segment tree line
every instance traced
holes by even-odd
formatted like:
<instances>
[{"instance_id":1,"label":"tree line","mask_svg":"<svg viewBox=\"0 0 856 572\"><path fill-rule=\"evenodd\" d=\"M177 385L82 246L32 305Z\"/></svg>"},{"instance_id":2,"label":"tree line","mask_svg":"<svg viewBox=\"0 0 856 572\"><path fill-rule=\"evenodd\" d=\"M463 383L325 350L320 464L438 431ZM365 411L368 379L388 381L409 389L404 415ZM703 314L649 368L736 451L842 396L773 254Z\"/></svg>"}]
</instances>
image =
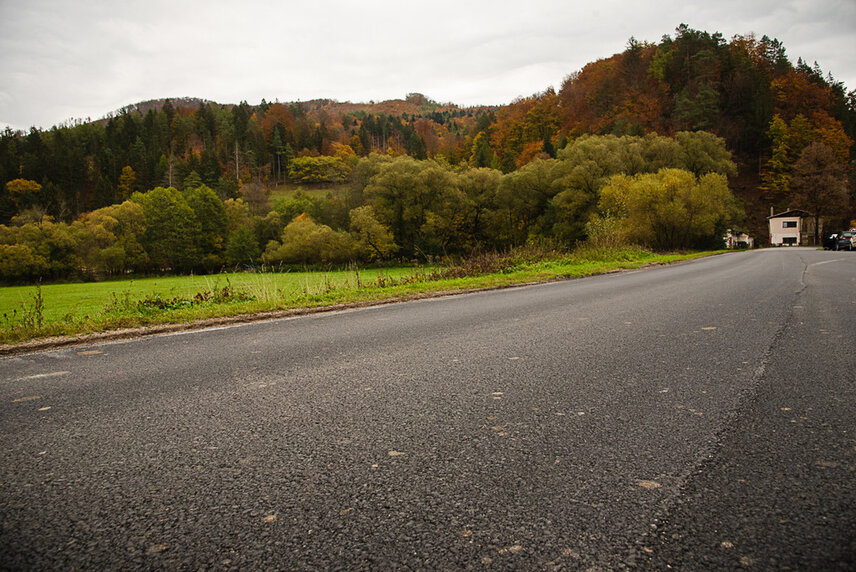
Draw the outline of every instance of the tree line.
<instances>
[{"instance_id":1,"label":"tree line","mask_svg":"<svg viewBox=\"0 0 856 572\"><path fill-rule=\"evenodd\" d=\"M212 272L226 267L299 265L425 259L437 256L464 255L481 250L501 250L532 243L569 247L584 239L603 238L667 249L719 246L724 229L742 215L740 206L728 188L727 178L737 171L723 140L707 132L679 132L674 138L659 136L581 136L557 152L557 158L539 158L510 173L487 167L454 166L445 161L376 154L342 160L347 169L345 181L318 199L300 191L267 209L263 199L251 203L252 183L242 190L243 197L223 199L197 176L188 176L184 188L162 187L133 192L127 200L87 212L69 224L45 216L38 220L14 219L12 225L0 225L0 279L9 282L80 277L96 278L135 272ZM28 192L39 194L38 183L17 180L35 187Z\"/></svg>"},{"instance_id":2,"label":"tree line","mask_svg":"<svg viewBox=\"0 0 856 572\"><path fill-rule=\"evenodd\" d=\"M834 169L844 172L845 196L820 215L836 214L842 224L854 217L853 156L856 133L856 93L801 59L792 64L779 40L749 35L726 38L682 25L655 44L630 39L625 51L589 64L567 77L558 91L551 88L500 107L461 108L433 101L420 94L408 94L406 99L366 105L320 100L298 103L222 104L197 100L166 100L128 107L102 120L0 134L0 224L8 224L14 216L38 220L45 215L69 224L87 212L128 200L132 194L160 187L181 189L201 182L224 200L242 198L252 204L251 186L267 188L284 182L342 184L350 178L353 162L377 154L437 161L454 169L489 168L510 174L538 160L556 159L571 142L584 135L641 136L654 133L671 138L681 131L708 131L722 138L740 166L740 180L731 187L747 205L749 229L763 235L770 206L780 209L791 206L801 187L797 164L811 145L824 145L823 162L831 155Z\"/></svg>"},{"instance_id":3,"label":"tree line","mask_svg":"<svg viewBox=\"0 0 856 572\"><path fill-rule=\"evenodd\" d=\"M770 206L782 210L793 205L793 193L800 193L797 164L811 145L822 144L824 157L832 157L835 169L843 171L847 197L835 201L837 206L819 214L833 224L845 224L856 215L856 189L853 185L854 143L856 136L856 93L818 67L798 59L795 65L788 59L783 43L765 36L734 36L729 42L720 34L696 30L681 24L673 36L664 36L658 44L639 42L631 38L624 52L589 64L566 78L558 92L551 89L516 101L496 111L496 120L474 136L474 156L480 164L498 166L507 172L538 157L551 156L569 140L587 133L641 135L647 133L672 134L682 130L706 130L723 138L740 166L740 183L733 188L747 204L748 223L755 234L764 235Z\"/></svg>"},{"instance_id":4,"label":"tree line","mask_svg":"<svg viewBox=\"0 0 856 572\"><path fill-rule=\"evenodd\" d=\"M568 141L585 134L643 135L649 132L672 136L679 131L707 130L723 138L745 170L763 179L754 184L768 202L785 203L792 169L804 149L812 142L824 142L848 171L856 132L856 92L801 60L792 64L779 40L749 35L726 38L682 25L655 44L630 39L624 52L589 64L566 78L558 92L551 89L497 108L459 108L450 104L439 104L420 94L409 94L405 100L362 105L320 100L308 102L223 105L208 101L176 100L128 107L104 120L0 134L0 224L27 208L37 208L59 220L70 221L85 212L129 198L131 192L162 186L180 186L193 171L222 198L236 198L239 186L251 180L267 185L285 181L294 158L312 156L366 156L373 152L441 160L453 164L495 168L508 173L538 158L555 158ZM35 203L15 202L5 190L5 183L18 178L35 181L43 187Z\"/></svg>"},{"instance_id":5,"label":"tree line","mask_svg":"<svg viewBox=\"0 0 856 572\"><path fill-rule=\"evenodd\" d=\"M464 110L448 106L441 107L417 94L411 94L398 115L360 110L332 115L325 111L330 102L246 104L224 105L201 100L195 107L190 100L124 108L119 113L99 121L57 126L45 131L33 128L26 134L6 129L0 136L0 224L29 209L69 222L85 212L128 199L132 193L160 186L184 187L191 172L223 199L238 197L238 189L248 181L270 186L292 180L296 182L319 182L300 178L307 159L366 156L374 151L425 159L440 155L441 140L449 139L444 148L459 147L479 111ZM31 180L41 185L41 193L15 196L6 189L7 182L18 179ZM455 151L447 153L454 164L461 161Z\"/></svg>"}]
</instances>

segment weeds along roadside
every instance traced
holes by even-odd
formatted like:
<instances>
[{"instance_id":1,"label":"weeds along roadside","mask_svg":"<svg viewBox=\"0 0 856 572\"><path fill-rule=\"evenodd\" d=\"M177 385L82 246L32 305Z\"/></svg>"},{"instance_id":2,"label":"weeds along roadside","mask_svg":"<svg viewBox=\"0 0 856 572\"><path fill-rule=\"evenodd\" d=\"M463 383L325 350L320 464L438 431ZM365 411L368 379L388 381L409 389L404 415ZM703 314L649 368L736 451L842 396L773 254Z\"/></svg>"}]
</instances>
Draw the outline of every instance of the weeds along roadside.
<instances>
[{"instance_id":1,"label":"weeds along roadside","mask_svg":"<svg viewBox=\"0 0 856 572\"><path fill-rule=\"evenodd\" d=\"M0 344L12 344L38 338L83 334L123 328L143 327L159 324L190 322L195 320L305 307L314 307L360 301L373 298L372 294L390 292L394 289L437 281L442 277L436 270L423 268L412 268L410 275L396 277L377 270L374 276L362 269L352 268L350 277L342 284L335 281L326 273L308 273L295 288L276 288L262 275L253 283L234 286L228 276L223 286L217 276L210 277L209 284L189 295L178 295L174 293L152 292L134 296L129 289L109 292L101 310L86 314L69 311L58 318L48 319L45 314L45 303L40 284L34 286L30 294L21 300L16 307L4 310L0 327Z\"/></svg>"},{"instance_id":2,"label":"weeds along roadside","mask_svg":"<svg viewBox=\"0 0 856 572\"><path fill-rule=\"evenodd\" d=\"M34 285L31 293L14 308L3 310L0 344L13 344L46 337L65 336L174 323L298 308L310 308L394 298L429 292L486 288L588 275L651 264L671 262L706 255L701 253L659 255L637 247L597 247L587 244L572 251L559 251L537 246L529 246L502 253L491 252L477 253L466 258L446 261L440 265L414 267L407 273L394 276L381 269L368 270L353 266L349 268L345 280L334 281L329 273L307 273L293 287L279 287L265 274L258 274L236 286L228 276L205 276L205 285L190 294L152 292L131 294L131 286L109 293L100 310L86 314L69 310L59 318L47 319L41 284Z\"/></svg>"}]
</instances>

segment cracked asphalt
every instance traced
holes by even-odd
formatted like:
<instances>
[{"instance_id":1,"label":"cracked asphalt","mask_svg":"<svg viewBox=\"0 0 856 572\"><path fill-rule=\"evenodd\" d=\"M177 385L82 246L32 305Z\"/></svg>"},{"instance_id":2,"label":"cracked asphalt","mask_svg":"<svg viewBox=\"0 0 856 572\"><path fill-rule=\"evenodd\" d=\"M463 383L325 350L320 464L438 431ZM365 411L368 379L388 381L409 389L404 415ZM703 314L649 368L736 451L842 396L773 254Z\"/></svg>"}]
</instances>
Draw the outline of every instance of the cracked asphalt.
<instances>
[{"instance_id":1,"label":"cracked asphalt","mask_svg":"<svg viewBox=\"0 0 856 572\"><path fill-rule=\"evenodd\" d=\"M855 569L856 559L856 253L791 248L730 254L672 266L564 282L32 353L0 359L0 568L7 570L76 569L663 569Z\"/></svg>"}]
</instances>

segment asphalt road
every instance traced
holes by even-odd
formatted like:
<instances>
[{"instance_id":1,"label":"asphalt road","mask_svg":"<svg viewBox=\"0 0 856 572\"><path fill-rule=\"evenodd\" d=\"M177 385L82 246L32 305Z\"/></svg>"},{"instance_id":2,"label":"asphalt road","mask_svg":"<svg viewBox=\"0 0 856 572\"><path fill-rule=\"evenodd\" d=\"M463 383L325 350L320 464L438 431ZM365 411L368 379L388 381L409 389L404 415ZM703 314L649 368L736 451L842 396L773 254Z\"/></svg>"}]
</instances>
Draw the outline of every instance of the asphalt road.
<instances>
[{"instance_id":1,"label":"asphalt road","mask_svg":"<svg viewBox=\"0 0 856 572\"><path fill-rule=\"evenodd\" d=\"M0 358L0 566L4 569L543 569L685 568L856 569L856 253L781 249L729 254L686 264L565 282Z\"/></svg>"}]
</instances>

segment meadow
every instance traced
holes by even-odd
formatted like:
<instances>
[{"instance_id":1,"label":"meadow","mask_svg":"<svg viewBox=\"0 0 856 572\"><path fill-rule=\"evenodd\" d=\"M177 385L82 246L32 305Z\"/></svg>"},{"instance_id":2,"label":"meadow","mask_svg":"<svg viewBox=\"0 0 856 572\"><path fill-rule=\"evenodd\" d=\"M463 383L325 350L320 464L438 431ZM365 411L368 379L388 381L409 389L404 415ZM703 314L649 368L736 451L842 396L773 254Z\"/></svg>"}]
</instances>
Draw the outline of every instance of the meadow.
<instances>
[{"instance_id":1,"label":"meadow","mask_svg":"<svg viewBox=\"0 0 856 572\"><path fill-rule=\"evenodd\" d=\"M298 192L310 199L319 200L325 199L330 194L335 194L340 193L347 189L347 185L309 185L283 184L271 188L267 195L267 200L272 208L280 201L293 199Z\"/></svg>"},{"instance_id":2,"label":"meadow","mask_svg":"<svg viewBox=\"0 0 856 572\"><path fill-rule=\"evenodd\" d=\"M202 291L214 291L228 286L232 289L251 292L258 298L268 298L275 295L281 298L292 298L307 293L329 288L346 288L357 280L356 270L335 270L327 272L278 272L250 273L234 272L206 275L146 277L96 282L49 284L40 287L43 304L43 318L47 323L68 318L94 317L106 310L113 298L139 300L147 297L174 298L189 298ZM0 288L0 311L8 319L9 314L31 305L37 292L37 286L9 286ZM413 272L410 266L363 271L367 278L376 279L378 275L394 281Z\"/></svg>"},{"instance_id":3,"label":"meadow","mask_svg":"<svg viewBox=\"0 0 856 572\"><path fill-rule=\"evenodd\" d=\"M46 337L69 336L120 329L179 323L284 310L353 304L449 292L469 291L572 278L697 258L711 253L656 254L640 248L621 248L604 251L584 251L546 256L541 252L531 256L518 253L479 256L441 267L401 267L374 269L350 268L330 271L225 273L210 275L166 276L97 282L0 287L0 344L8 345Z\"/></svg>"}]
</instances>

